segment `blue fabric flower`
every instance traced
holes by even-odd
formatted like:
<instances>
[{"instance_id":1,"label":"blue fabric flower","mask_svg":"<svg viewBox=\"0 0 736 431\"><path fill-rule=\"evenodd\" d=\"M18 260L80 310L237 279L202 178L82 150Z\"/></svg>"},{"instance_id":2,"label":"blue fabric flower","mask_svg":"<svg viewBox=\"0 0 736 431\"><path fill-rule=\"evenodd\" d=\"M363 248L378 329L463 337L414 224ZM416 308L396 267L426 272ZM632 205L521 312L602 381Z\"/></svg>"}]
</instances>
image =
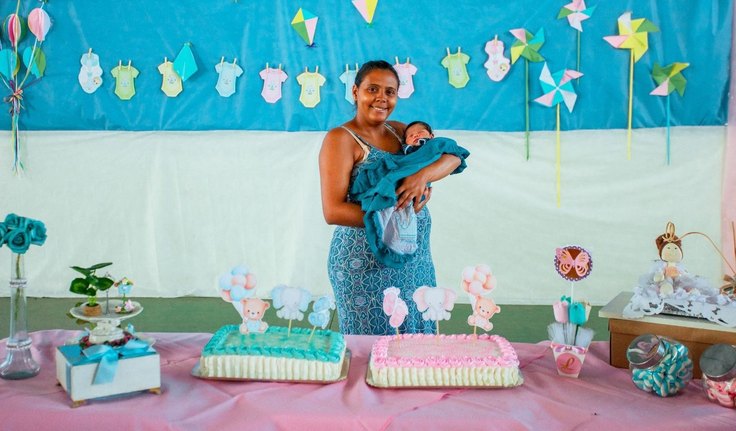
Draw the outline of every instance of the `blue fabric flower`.
<instances>
[{"instance_id":1,"label":"blue fabric flower","mask_svg":"<svg viewBox=\"0 0 736 431\"><path fill-rule=\"evenodd\" d=\"M8 246L13 253L23 254L27 251L31 244L30 236L29 235L24 227L17 227L8 232L5 236L5 240Z\"/></svg>"},{"instance_id":2,"label":"blue fabric flower","mask_svg":"<svg viewBox=\"0 0 736 431\"><path fill-rule=\"evenodd\" d=\"M31 244L36 245L43 245L47 237L46 228L43 222L36 220L30 220L27 226L27 231L30 236Z\"/></svg>"},{"instance_id":3,"label":"blue fabric flower","mask_svg":"<svg viewBox=\"0 0 736 431\"><path fill-rule=\"evenodd\" d=\"M31 245L43 245L47 237L46 228L43 222L9 213L5 218L4 222L0 223L0 246L6 243L13 253L22 254L26 252Z\"/></svg>"}]
</instances>

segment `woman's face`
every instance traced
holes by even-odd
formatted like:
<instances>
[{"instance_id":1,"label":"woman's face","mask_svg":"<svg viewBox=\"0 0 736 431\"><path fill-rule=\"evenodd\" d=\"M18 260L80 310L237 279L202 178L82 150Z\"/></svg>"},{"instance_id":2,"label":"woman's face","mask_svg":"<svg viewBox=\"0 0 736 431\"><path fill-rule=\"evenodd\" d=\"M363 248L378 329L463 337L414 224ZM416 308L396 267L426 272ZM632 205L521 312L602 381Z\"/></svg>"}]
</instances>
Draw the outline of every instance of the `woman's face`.
<instances>
[{"instance_id":1,"label":"woman's face","mask_svg":"<svg viewBox=\"0 0 736 431\"><path fill-rule=\"evenodd\" d=\"M353 94L356 101L357 116L365 119L370 122L381 123L385 122L393 110L397 100L398 82L395 76L391 71L380 69L374 69L366 74L359 87L353 86Z\"/></svg>"}]
</instances>

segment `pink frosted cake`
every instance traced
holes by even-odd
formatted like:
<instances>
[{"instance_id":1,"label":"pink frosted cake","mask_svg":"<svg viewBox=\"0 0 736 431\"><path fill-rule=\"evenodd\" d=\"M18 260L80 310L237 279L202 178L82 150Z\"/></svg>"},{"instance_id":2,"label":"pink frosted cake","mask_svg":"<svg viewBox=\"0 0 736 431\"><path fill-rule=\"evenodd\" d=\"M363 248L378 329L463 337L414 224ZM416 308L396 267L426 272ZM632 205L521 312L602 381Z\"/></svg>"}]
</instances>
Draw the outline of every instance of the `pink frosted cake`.
<instances>
[{"instance_id":1,"label":"pink frosted cake","mask_svg":"<svg viewBox=\"0 0 736 431\"><path fill-rule=\"evenodd\" d=\"M403 334L402 335L381 337L373 344L370 360L370 376L369 383L378 387L512 387L521 385L523 381L516 352L506 339L497 335L449 335Z\"/></svg>"}]
</instances>

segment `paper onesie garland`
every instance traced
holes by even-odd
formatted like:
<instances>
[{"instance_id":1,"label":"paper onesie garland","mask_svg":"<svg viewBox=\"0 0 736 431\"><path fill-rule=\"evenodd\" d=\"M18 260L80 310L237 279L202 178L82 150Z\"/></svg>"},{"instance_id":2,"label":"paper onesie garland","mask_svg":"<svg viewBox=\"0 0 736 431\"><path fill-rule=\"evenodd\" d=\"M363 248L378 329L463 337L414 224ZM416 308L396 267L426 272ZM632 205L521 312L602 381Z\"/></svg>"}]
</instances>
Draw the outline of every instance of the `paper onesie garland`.
<instances>
[{"instance_id":1,"label":"paper onesie garland","mask_svg":"<svg viewBox=\"0 0 736 431\"><path fill-rule=\"evenodd\" d=\"M173 68L173 63L169 61L165 58L164 62L159 65L158 70L162 77L162 82L161 89L164 94L169 97L176 97L183 90L182 85L182 80Z\"/></svg>"},{"instance_id":2,"label":"paper onesie garland","mask_svg":"<svg viewBox=\"0 0 736 431\"><path fill-rule=\"evenodd\" d=\"M456 88L462 88L466 86L470 78L468 74L466 65L470 61L470 57L466 54L462 53L459 46L457 53L451 55L449 48L447 48L447 54L442 60L441 65L448 70L448 80L451 85Z\"/></svg>"},{"instance_id":3,"label":"paper onesie garland","mask_svg":"<svg viewBox=\"0 0 736 431\"><path fill-rule=\"evenodd\" d=\"M120 61L116 67L111 70L111 74L115 78L116 82L114 93L122 100L130 100L135 94L135 84L134 80L138 77L139 71L131 65L132 61L129 61L127 66L122 66Z\"/></svg>"},{"instance_id":4,"label":"paper onesie garland","mask_svg":"<svg viewBox=\"0 0 736 431\"><path fill-rule=\"evenodd\" d=\"M260 78L264 81L261 94L264 100L269 103L275 103L282 98L282 85L289 76L282 70L281 65L279 65L278 69L273 68L269 68L269 64L267 63L265 68L259 74Z\"/></svg>"},{"instance_id":5,"label":"paper onesie garland","mask_svg":"<svg viewBox=\"0 0 736 431\"><path fill-rule=\"evenodd\" d=\"M487 74L492 81L499 82L506 76L510 69L510 58L503 56L504 48L504 43L498 40L496 35L493 40L487 42L485 46L485 51L489 57L484 66L487 70Z\"/></svg>"},{"instance_id":6,"label":"paper onesie garland","mask_svg":"<svg viewBox=\"0 0 736 431\"><path fill-rule=\"evenodd\" d=\"M417 71L417 67L409 62L408 57L406 63L400 64L396 56L396 61L393 67L396 71L399 77L399 81L398 98L409 98L414 91L413 78Z\"/></svg>"},{"instance_id":7,"label":"paper onesie garland","mask_svg":"<svg viewBox=\"0 0 736 431\"><path fill-rule=\"evenodd\" d=\"M236 64L238 59L234 59L232 63L226 63L223 56L220 62L214 67L219 76L215 87L220 96L224 97L228 97L235 93L236 89L236 84L237 78L243 74L242 68Z\"/></svg>"},{"instance_id":8,"label":"paper onesie garland","mask_svg":"<svg viewBox=\"0 0 736 431\"><path fill-rule=\"evenodd\" d=\"M325 77L319 74L319 67L317 66L314 72L309 72L307 67L305 71L296 77L297 81L301 87L301 91L299 99L304 106L308 108L314 108L320 101L320 88L326 81Z\"/></svg>"},{"instance_id":9,"label":"paper onesie garland","mask_svg":"<svg viewBox=\"0 0 736 431\"><path fill-rule=\"evenodd\" d=\"M89 94L93 93L102 85L102 77L103 71L99 63L99 55L92 53L91 49L86 53L84 53L80 59L81 66L79 71L78 80L83 90L84 91Z\"/></svg>"},{"instance_id":10,"label":"paper onesie garland","mask_svg":"<svg viewBox=\"0 0 736 431\"><path fill-rule=\"evenodd\" d=\"M353 70L349 70L349 65L345 64L345 71L340 75L339 79L345 86L345 98L350 104L354 105L355 101L352 92L352 88L355 82L355 78L357 74L358 68L358 64L355 65L357 69Z\"/></svg>"}]
</instances>

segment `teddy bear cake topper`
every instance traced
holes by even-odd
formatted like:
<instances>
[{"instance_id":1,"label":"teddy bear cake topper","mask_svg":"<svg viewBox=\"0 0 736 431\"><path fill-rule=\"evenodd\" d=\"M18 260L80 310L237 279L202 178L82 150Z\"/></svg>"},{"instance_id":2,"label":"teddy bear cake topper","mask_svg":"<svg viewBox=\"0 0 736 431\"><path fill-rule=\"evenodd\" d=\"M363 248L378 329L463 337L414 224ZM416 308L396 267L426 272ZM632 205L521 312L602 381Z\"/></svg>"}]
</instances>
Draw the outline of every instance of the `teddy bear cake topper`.
<instances>
[{"instance_id":1,"label":"teddy bear cake topper","mask_svg":"<svg viewBox=\"0 0 736 431\"><path fill-rule=\"evenodd\" d=\"M473 329L473 334L477 336L477 327L487 332L493 330L493 325L490 320L494 314L500 313L501 309L490 297L490 293L496 287L497 281L489 266L485 264L480 264L475 266L469 266L463 269L461 285L462 289L468 294L472 308L472 314L468 317L467 322Z\"/></svg>"}]
</instances>

